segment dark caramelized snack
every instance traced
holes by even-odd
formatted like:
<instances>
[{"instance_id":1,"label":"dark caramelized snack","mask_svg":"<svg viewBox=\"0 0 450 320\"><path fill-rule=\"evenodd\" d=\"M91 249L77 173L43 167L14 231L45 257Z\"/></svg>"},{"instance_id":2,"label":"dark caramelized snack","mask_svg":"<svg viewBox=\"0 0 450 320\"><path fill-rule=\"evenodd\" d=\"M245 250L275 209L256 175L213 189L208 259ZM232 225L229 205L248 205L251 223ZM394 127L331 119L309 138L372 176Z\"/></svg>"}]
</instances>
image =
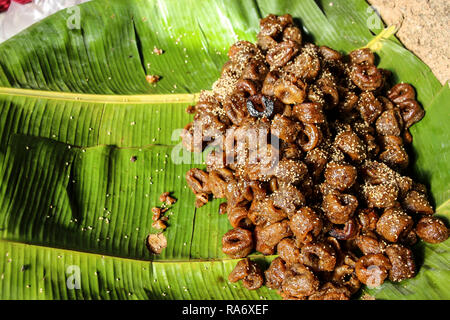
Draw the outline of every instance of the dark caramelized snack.
<instances>
[{"instance_id":1,"label":"dark caramelized snack","mask_svg":"<svg viewBox=\"0 0 450 320\"><path fill-rule=\"evenodd\" d=\"M273 260L269 267L265 272L266 284L266 286L272 289L280 289L283 281L286 275L287 270L285 262L279 257L277 257L277 258Z\"/></svg>"},{"instance_id":2,"label":"dark caramelized snack","mask_svg":"<svg viewBox=\"0 0 450 320\"><path fill-rule=\"evenodd\" d=\"M250 224L251 223L248 218L248 212L246 208L244 207L232 207L228 213L227 212L229 222L233 228L241 227L244 228Z\"/></svg>"},{"instance_id":3,"label":"dark caramelized snack","mask_svg":"<svg viewBox=\"0 0 450 320\"><path fill-rule=\"evenodd\" d=\"M378 216L374 209L364 209L359 211L358 216L358 221L360 226L363 231L370 231L375 230L377 221L378 221Z\"/></svg>"},{"instance_id":4,"label":"dark caramelized snack","mask_svg":"<svg viewBox=\"0 0 450 320\"><path fill-rule=\"evenodd\" d=\"M358 109L363 120L368 123L371 124L377 120L378 116L380 116L383 111L383 106L381 102L376 98L372 92L362 92L359 97L357 105L357 109Z\"/></svg>"},{"instance_id":5,"label":"dark caramelized snack","mask_svg":"<svg viewBox=\"0 0 450 320\"><path fill-rule=\"evenodd\" d=\"M398 282L406 279L414 277L416 272L415 262L414 261L412 252L410 249L398 244L394 244L388 246L385 251L392 265L392 267L389 272L389 280Z\"/></svg>"},{"instance_id":6,"label":"dark caramelized snack","mask_svg":"<svg viewBox=\"0 0 450 320\"><path fill-rule=\"evenodd\" d=\"M361 90L366 91L374 91L382 85L383 81L383 76L380 70L376 66L367 64L363 64L359 65L353 65L351 70L350 75L352 80Z\"/></svg>"},{"instance_id":7,"label":"dark caramelized snack","mask_svg":"<svg viewBox=\"0 0 450 320\"><path fill-rule=\"evenodd\" d=\"M414 213L418 213L422 214L431 215L435 212L434 211L429 202L425 194L415 190L411 190L406 196L402 203L404 208Z\"/></svg>"},{"instance_id":8,"label":"dark caramelized snack","mask_svg":"<svg viewBox=\"0 0 450 320\"><path fill-rule=\"evenodd\" d=\"M303 103L294 106L293 111L298 120L304 123L310 123L314 124L319 123L324 123L326 119L324 115L322 106L318 103Z\"/></svg>"},{"instance_id":9,"label":"dark caramelized snack","mask_svg":"<svg viewBox=\"0 0 450 320\"><path fill-rule=\"evenodd\" d=\"M387 257L381 254L369 254L362 257L356 262L355 267L355 271L358 278L361 282L372 287L377 287L381 285L387 277L390 269L392 268L392 264Z\"/></svg>"},{"instance_id":10,"label":"dark caramelized snack","mask_svg":"<svg viewBox=\"0 0 450 320\"><path fill-rule=\"evenodd\" d=\"M353 51L349 54L350 62L355 65L364 64L374 65L375 59L374 54L372 53L370 49L366 48L362 48L364 49L358 49Z\"/></svg>"},{"instance_id":11,"label":"dark caramelized snack","mask_svg":"<svg viewBox=\"0 0 450 320\"><path fill-rule=\"evenodd\" d=\"M293 41L287 40L275 45L269 49L266 56L266 60L268 64L269 64L271 68L276 68L284 66L298 51L298 44Z\"/></svg>"},{"instance_id":12,"label":"dark caramelized snack","mask_svg":"<svg viewBox=\"0 0 450 320\"><path fill-rule=\"evenodd\" d=\"M282 283L282 290L286 295L294 297L301 298L306 297L311 295L317 291L319 286L319 282L317 278L311 270L304 266L300 264L296 264L289 269L286 273L285 277Z\"/></svg>"},{"instance_id":13,"label":"dark caramelized snack","mask_svg":"<svg viewBox=\"0 0 450 320\"><path fill-rule=\"evenodd\" d=\"M233 258L240 258L245 257L252 251L254 246L253 243L252 233L250 231L240 228L234 228L225 234L222 239L222 251L230 257Z\"/></svg>"},{"instance_id":14,"label":"dark caramelized snack","mask_svg":"<svg viewBox=\"0 0 450 320\"><path fill-rule=\"evenodd\" d=\"M448 236L448 230L444 223L440 219L426 216L421 218L417 224L416 229L416 233L420 238L429 243L439 243L447 240Z\"/></svg>"},{"instance_id":15,"label":"dark caramelized snack","mask_svg":"<svg viewBox=\"0 0 450 320\"><path fill-rule=\"evenodd\" d=\"M442 221L433 217L434 211L428 200L425 188L402 174L409 167L409 156L404 145L413 142L408 128L424 117L424 111L416 100L416 92L410 84L401 83L389 87L389 71L377 68L374 54L367 48L354 50L346 56L331 48L305 42L300 29L289 14L278 16L271 14L261 20L257 45L247 41L239 41L231 46L219 79L213 84L212 91L203 91L196 106L189 110L195 113L193 122L188 124L182 134L183 144L190 152L201 152L211 143L215 149L206 157L206 170L192 169L187 172L186 180L196 197L196 208L206 204L211 197L227 199L220 207L220 213L226 213L232 229L222 237L222 251L232 258L244 258L255 250L265 255L279 254L265 272L266 286L278 290L283 299L312 300L347 300L364 284L373 287L381 285L388 276L391 281L401 281L415 276L414 256L409 248L420 238L433 244L448 239L448 230ZM256 264L245 258L238 263L228 279L233 282L243 279L243 285L251 290L263 285L263 277Z\"/></svg>"},{"instance_id":16,"label":"dark caramelized snack","mask_svg":"<svg viewBox=\"0 0 450 320\"><path fill-rule=\"evenodd\" d=\"M329 234L336 239L341 240L350 240L355 238L358 233L359 229L359 226L355 219L349 219L343 226L342 228L338 228L336 225L330 230Z\"/></svg>"},{"instance_id":17,"label":"dark caramelized snack","mask_svg":"<svg viewBox=\"0 0 450 320\"><path fill-rule=\"evenodd\" d=\"M309 267L315 271L333 271L336 263L336 254L333 248L329 245L325 243L309 243L302 246L301 251L300 260L304 265Z\"/></svg>"},{"instance_id":18,"label":"dark caramelized snack","mask_svg":"<svg viewBox=\"0 0 450 320\"><path fill-rule=\"evenodd\" d=\"M293 239L285 238L278 243L277 248L277 252L280 258L288 265L292 265L298 263L300 263L300 252L299 248L297 248Z\"/></svg>"},{"instance_id":19,"label":"dark caramelized snack","mask_svg":"<svg viewBox=\"0 0 450 320\"><path fill-rule=\"evenodd\" d=\"M327 184L338 190L343 191L351 187L355 183L357 175L357 171L355 167L351 165L334 163L335 162L330 162L327 166L325 170L325 180Z\"/></svg>"},{"instance_id":20,"label":"dark caramelized snack","mask_svg":"<svg viewBox=\"0 0 450 320\"><path fill-rule=\"evenodd\" d=\"M337 134L335 142L338 147L353 161L360 162L366 159L366 150L365 146L357 134L350 130Z\"/></svg>"},{"instance_id":21,"label":"dark caramelized snack","mask_svg":"<svg viewBox=\"0 0 450 320\"><path fill-rule=\"evenodd\" d=\"M391 109L385 111L380 115L376 121L376 129L378 134L384 136L390 135L399 136L401 135L403 128L403 119L401 116L400 110L396 109Z\"/></svg>"},{"instance_id":22,"label":"dark caramelized snack","mask_svg":"<svg viewBox=\"0 0 450 320\"><path fill-rule=\"evenodd\" d=\"M377 254L382 253L383 250L385 245L384 245L383 241L380 240L374 232L366 232L359 235L358 236L355 242L358 247L364 255L373 254Z\"/></svg>"},{"instance_id":23,"label":"dark caramelized snack","mask_svg":"<svg viewBox=\"0 0 450 320\"><path fill-rule=\"evenodd\" d=\"M254 290L259 288L263 285L264 281L262 272L258 265L254 262L247 258L239 261L232 272L230 274L228 278L230 282L236 282L242 280L243 286L250 290Z\"/></svg>"},{"instance_id":24,"label":"dark caramelized snack","mask_svg":"<svg viewBox=\"0 0 450 320\"><path fill-rule=\"evenodd\" d=\"M345 224L352 216L358 206L358 201L356 197L350 194L341 194L336 192L334 193L330 193L324 196L322 206L328 219L335 224Z\"/></svg>"},{"instance_id":25,"label":"dark caramelized snack","mask_svg":"<svg viewBox=\"0 0 450 320\"><path fill-rule=\"evenodd\" d=\"M266 255L273 254L278 243L283 239L292 235L287 219L282 221L271 224L264 227L258 226L255 228L256 250Z\"/></svg>"},{"instance_id":26,"label":"dark caramelized snack","mask_svg":"<svg viewBox=\"0 0 450 320\"><path fill-rule=\"evenodd\" d=\"M355 272L355 268L357 257L353 254L349 252L341 252L335 268L331 276L331 281L339 287L343 287L349 290L351 294L352 294L358 291L361 285L361 283L357 277Z\"/></svg>"},{"instance_id":27,"label":"dark caramelized snack","mask_svg":"<svg viewBox=\"0 0 450 320\"><path fill-rule=\"evenodd\" d=\"M384 211L383 215L378 220L376 229L377 233L387 240L391 242L396 242L403 237L407 235L413 226L413 219L403 211L400 209L391 208Z\"/></svg>"},{"instance_id":28,"label":"dark caramelized snack","mask_svg":"<svg viewBox=\"0 0 450 320\"><path fill-rule=\"evenodd\" d=\"M271 133L286 142L291 143L295 142L296 138L298 134L301 129L301 125L298 123L289 119L289 118L282 115L276 114L272 122L271 129Z\"/></svg>"},{"instance_id":29,"label":"dark caramelized snack","mask_svg":"<svg viewBox=\"0 0 450 320\"><path fill-rule=\"evenodd\" d=\"M311 242L321 233L323 224L320 216L315 213L312 209L307 207L302 207L296 214L291 217L290 222L290 227L292 231L300 242L307 243Z\"/></svg>"},{"instance_id":30,"label":"dark caramelized snack","mask_svg":"<svg viewBox=\"0 0 450 320\"><path fill-rule=\"evenodd\" d=\"M309 296L309 300L349 300L351 295L351 293L349 289L344 286L340 287L337 286L330 282L328 282L321 287L319 291Z\"/></svg>"},{"instance_id":31,"label":"dark caramelized snack","mask_svg":"<svg viewBox=\"0 0 450 320\"><path fill-rule=\"evenodd\" d=\"M208 190L208 185L209 175L205 172L199 169L195 168L189 170L186 174L186 180L188 184L192 191L196 194L204 192L210 192L209 188Z\"/></svg>"},{"instance_id":32,"label":"dark caramelized snack","mask_svg":"<svg viewBox=\"0 0 450 320\"><path fill-rule=\"evenodd\" d=\"M387 97L392 101L397 104L399 104L405 101L415 99L415 92L414 88L410 85L405 83L399 83L390 89L387 93Z\"/></svg>"}]
</instances>

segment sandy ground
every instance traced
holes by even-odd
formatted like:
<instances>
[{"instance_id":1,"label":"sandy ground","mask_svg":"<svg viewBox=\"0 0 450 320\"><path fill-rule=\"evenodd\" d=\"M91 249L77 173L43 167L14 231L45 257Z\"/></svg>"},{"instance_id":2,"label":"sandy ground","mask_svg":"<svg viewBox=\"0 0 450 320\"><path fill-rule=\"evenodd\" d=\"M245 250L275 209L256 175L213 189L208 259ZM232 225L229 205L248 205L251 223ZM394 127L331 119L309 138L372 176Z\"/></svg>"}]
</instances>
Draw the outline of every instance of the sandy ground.
<instances>
[{"instance_id":1,"label":"sandy ground","mask_svg":"<svg viewBox=\"0 0 450 320\"><path fill-rule=\"evenodd\" d=\"M398 24L400 27L396 35L408 49L415 53L420 58L430 67L435 75L443 84L450 79L450 48L449 44L450 38L450 1L446 0L368 0L369 3L374 6L377 12L379 12L382 18L387 25Z\"/></svg>"}]
</instances>

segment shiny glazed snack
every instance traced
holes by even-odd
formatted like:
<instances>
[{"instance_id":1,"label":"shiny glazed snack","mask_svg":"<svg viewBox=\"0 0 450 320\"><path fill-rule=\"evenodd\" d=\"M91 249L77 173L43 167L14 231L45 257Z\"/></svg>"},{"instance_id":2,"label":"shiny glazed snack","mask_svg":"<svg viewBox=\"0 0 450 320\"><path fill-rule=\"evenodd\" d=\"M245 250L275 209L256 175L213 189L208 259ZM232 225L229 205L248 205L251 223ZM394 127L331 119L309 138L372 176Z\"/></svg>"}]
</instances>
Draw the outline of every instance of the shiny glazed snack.
<instances>
[{"instance_id":1,"label":"shiny glazed snack","mask_svg":"<svg viewBox=\"0 0 450 320\"><path fill-rule=\"evenodd\" d=\"M243 280L245 288L255 289L264 284L278 291L284 299L349 299L364 284L372 287L381 285L385 280L396 281L414 277L417 272L410 247L417 241L417 236L430 243L442 242L448 238L448 230L442 221L432 216L434 211L428 200L425 187L404 175L410 161L404 145L413 142L408 128L424 117L424 111L415 99L415 90L408 84L389 85L390 72L376 67L374 54L366 48L356 50L345 56L333 49L304 42L299 28L295 26L290 15L270 15L261 20L257 45L241 40L230 47L229 57L211 91L203 91L195 108L194 120L186 126L181 136L185 147L191 152L200 152L211 142L216 147L206 158L206 171L195 168L186 172L186 181L196 196L196 207L204 206L213 197L228 200L220 208L220 214L227 214L232 229L222 237L223 252L232 258L242 258L229 278L232 282ZM279 254L263 275L258 266L245 257L255 250L267 255Z\"/></svg>"}]
</instances>

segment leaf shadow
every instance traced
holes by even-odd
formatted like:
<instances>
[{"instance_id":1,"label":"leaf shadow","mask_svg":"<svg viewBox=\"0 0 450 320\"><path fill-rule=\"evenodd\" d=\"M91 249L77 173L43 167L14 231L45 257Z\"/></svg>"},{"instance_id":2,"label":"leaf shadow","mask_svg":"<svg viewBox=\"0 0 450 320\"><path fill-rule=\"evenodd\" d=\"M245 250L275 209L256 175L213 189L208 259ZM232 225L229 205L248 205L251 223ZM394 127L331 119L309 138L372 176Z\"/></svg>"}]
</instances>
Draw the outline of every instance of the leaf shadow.
<instances>
[{"instance_id":1,"label":"leaf shadow","mask_svg":"<svg viewBox=\"0 0 450 320\"><path fill-rule=\"evenodd\" d=\"M425 257L425 251L424 242L422 241L417 241L419 242L415 245L414 245L412 249L414 256L416 268L416 273L419 273L424 263Z\"/></svg>"},{"instance_id":2,"label":"leaf shadow","mask_svg":"<svg viewBox=\"0 0 450 320\"><path fill-rule=\"evenodd\" d=\"M412 178L416 181L426 186L427 192L427 196L429 200L431 205L435 208L436 204L436 201L433 195L429 192L430 188L430 184L431 178L432 173L430 171L422 169L420 173L415 170L418 157L416 150L410 145L406 145L406 150L409 156L409 165L406 174Z\"/></svg>"},{"instance_id":3,"label":"leaf shadow","mask_svg":"<svg viewBox=\"0 0 450 320\"><path fill-rule=\"evenodd\" d=\"M306 42L314 43L315 42L315 38L308 29L307 30L304 24L303 25L302 19L297 17L293 17L294 25L298 26L301 28L302 32L303 41Z\"/></svg>"},{"instance_id":4,"label":"leaf shadow","mask_svg":"<svg viewBox=\"0 0 450 320\"><path fill-rule=\"evenodd\" d=\"M72 164L70 171L68 184L66 189L68 201L70 206L73 219L78 222L81 223L83 222L83 216L81 213L80 207L77 200L76 193L75 182L74 184L75 178L74 170L75 166L73 165Z\"/></svg>"}]
</instances>

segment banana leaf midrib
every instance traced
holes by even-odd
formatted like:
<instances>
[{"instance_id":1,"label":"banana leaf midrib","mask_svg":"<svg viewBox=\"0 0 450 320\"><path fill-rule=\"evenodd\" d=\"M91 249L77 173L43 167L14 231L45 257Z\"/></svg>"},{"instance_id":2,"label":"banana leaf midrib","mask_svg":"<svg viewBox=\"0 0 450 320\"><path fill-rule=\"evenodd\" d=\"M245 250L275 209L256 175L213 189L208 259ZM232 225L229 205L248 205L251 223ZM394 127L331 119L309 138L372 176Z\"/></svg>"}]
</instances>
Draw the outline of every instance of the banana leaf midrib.
<instances>
[{"instance_id":1,"label":"banana leaf midrib","mask_svg":"<svg viewBox=\"0 0 450 320\"><path fill-rule=\"evenodd\" d=\"M394 25L390 26L389 26L381 31L378 35L374 36L374 38L368 42L368 43L365 47L369 48L373 51L375 51L379 50L383 40L387 39L392 36L397 32L397 27Z\"/></svg>"},{"instance_id":2,"label":"banana leaf midrib","mask_svg":"<svg viewBox=\"0 0 450 320\"><path fill-rule=\"evenodd\" d=\"M70 92L50 91L4 87L0 87L0 95L19 96L33 98L40 98L48 100L73 101L91 103L102 103L125 104L154 104L183 103L195 103L198 99L199 93L173 94L150 94L146 95L142 94L134 95L116 95L96 94L74 93Z\"/></svg>"}]
</instances>

